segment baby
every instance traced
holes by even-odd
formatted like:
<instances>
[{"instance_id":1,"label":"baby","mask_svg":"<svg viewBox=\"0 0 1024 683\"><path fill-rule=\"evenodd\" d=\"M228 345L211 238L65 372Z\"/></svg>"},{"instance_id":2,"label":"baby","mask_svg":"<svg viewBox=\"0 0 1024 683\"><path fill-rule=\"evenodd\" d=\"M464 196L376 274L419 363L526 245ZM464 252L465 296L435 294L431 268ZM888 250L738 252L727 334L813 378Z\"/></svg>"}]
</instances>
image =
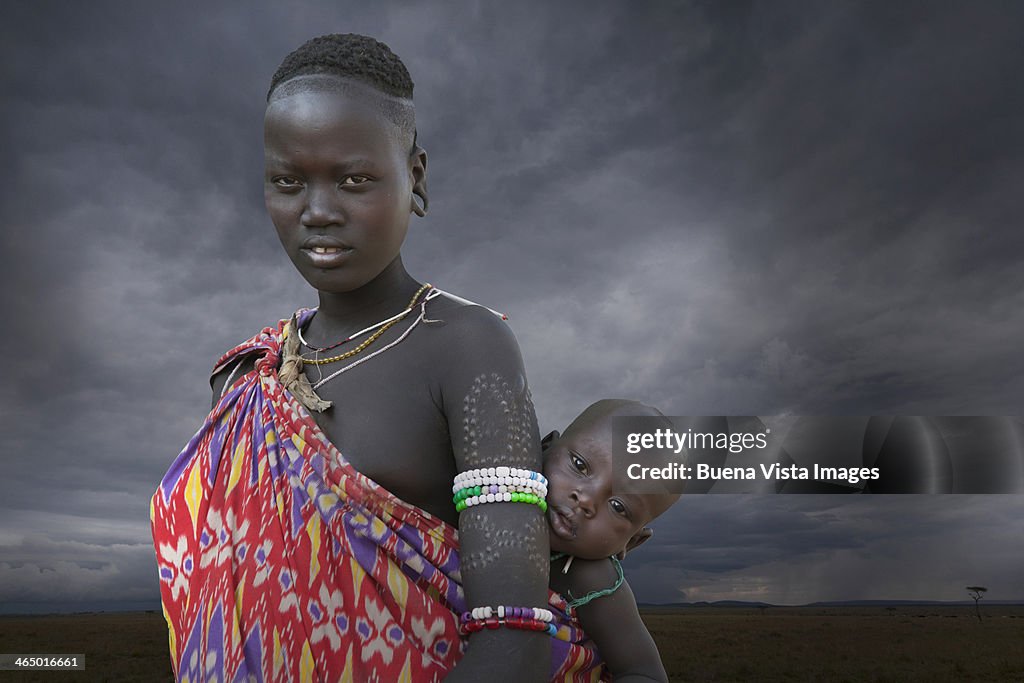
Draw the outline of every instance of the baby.
<instances>
[{"instance_id":1,"label":"baby","mask_svg":"<svg viewBox=\"0 0 1024 683\"><path fill-rule=\"evenodd\" d=\"M634 595L623 577L619 562L627 552L647 541L653 533L647 524L667 510L680 496L672 493L626 494L613 492L612 418L616 416L661 416L660 411L633 401L606 399L594 403L575 419L562 435L555 431L543 438L544 474L548 480L547 513L552 560L550 588L563 596L576 613L584 632L591 637L615 680L668 680L656 646L639 615Z\"/></svg>"}]
</instances>

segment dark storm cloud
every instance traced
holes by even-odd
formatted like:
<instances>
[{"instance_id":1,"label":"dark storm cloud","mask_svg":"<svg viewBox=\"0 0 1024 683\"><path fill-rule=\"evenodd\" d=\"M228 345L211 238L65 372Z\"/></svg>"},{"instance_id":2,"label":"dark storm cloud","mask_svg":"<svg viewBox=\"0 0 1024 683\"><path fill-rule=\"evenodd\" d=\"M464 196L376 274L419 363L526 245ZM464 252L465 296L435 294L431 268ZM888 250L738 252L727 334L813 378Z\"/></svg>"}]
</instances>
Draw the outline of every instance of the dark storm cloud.
<instances>
[{"instance_id":1,"label":"dark storm cloud","mask_svg":"<svg viewBox=\"0 0 1024 683\"><path fill-rule=\"evenodd\" d=\"M1013 4L929 5L650 3L612 5L537 3L476 4L456 13L425 3L373 8L320 4L166 7L113 3L21 5L8 11L0 34L5 98L2 137L12 171L1 187L0 304L12 327L0 347L12 362L0 387L0 417L8 475L0 484L0 596L45 594L45 581L61 580L65 596L115 597L118 581L157 598L147 518L149 494L207 410L209 369L222 351L315 298L282 255L262 204L262 105L270 77L283 55L313 35L329 31L369 33L386 41L406 61L416 83L418 129L429 159L430 216L413 224L403 255L413 275L507 313L522 346L542 428L560 428L599 396L629 395L676 414L877 413L1021 413L1024 288L1017 196L1024 169L1013 149L1022 145L1020 8ZM892 597L909 597L914 559L940 552L939 517L954 548L986 550L1021 528L1010 497L978 498L952 508L914 497L860 502L712 496L676 509L630 566L650 588L643 600L678 599L676 595L774 595L778 601L878 595L871 586L891 585ZM994 574L1021 597L1020 557L1007 547L991 556ZM889 572L892 583L859 583L844 573L845 562L867 576ZM810 590L787 585L811 567L822 575Z\"/></svg>"}]
</instances>

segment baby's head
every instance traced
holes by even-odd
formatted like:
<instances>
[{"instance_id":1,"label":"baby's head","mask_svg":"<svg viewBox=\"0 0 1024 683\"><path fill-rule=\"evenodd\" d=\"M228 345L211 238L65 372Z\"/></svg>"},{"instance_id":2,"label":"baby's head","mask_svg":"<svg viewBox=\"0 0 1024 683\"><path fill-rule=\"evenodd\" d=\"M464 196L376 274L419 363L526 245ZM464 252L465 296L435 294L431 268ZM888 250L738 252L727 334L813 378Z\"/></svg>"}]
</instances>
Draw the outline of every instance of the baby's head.
<instances>
[{"instance_id":1,"label":"baby's head","mask_svg":"<svg viewBox=\"0 0 1024 683\"><path fill-rule=\"evenodd\" d=\"M664 416L656 409L634 401L606 398L591 405L568 426L564 433L553 432L544 438L544 473L548 481L547 499L551 549L585 559L599 559L615 555L620 557L648 539L652 533L646 525L670 507L678 498L680 494L667 493L649 494L613 493L612 432L612 418L616 416Z\"/></svg>"},{"instance_id":2,"label":"baby's head","mask_svg":"<svg viewBox=\"0 0 1024 683\"><path fill-rule=\"evenodd\" d=\"M412 212L422 216L426 209L426 153L417 146L412 80L400 59L384 44L366 36L332 34L310 40L285 58L271 81L265 117L265 203L286 252L305 279L320 291L347 292L365 285L398 260Z\"/></svg>"}]
</instances>

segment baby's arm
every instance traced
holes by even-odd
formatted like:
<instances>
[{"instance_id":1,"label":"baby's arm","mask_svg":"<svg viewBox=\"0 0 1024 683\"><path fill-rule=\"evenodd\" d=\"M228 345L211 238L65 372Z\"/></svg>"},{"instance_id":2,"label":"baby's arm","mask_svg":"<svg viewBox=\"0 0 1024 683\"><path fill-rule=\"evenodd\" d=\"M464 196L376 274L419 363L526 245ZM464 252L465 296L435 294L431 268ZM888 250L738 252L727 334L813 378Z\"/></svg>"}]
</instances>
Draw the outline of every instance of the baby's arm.
<instances>
[{"instance_id":1,"label":"baby's arm","mask_svg":"<svg viewBox=\"0 0 1024 683\"><path fill-rule=\"evenodd\" d=\"M592 638L616 683L635 683L655 681L666 683L668 679L655 644L639 614L634 596L627 581L611 594L597 598L576 610L585 634ZM576 560L570 570L570 583L573 596L578 598L592 591L604 589L614 584L618 574L609 560L587 561Z\"/></svg>"}]
</instances>

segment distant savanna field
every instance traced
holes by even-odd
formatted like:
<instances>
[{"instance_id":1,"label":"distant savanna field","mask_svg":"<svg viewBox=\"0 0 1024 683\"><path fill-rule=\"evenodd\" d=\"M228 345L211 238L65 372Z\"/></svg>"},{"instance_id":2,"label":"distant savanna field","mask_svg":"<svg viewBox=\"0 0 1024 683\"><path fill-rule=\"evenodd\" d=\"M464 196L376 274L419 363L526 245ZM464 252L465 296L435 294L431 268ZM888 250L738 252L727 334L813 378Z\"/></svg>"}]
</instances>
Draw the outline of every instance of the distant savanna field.
<instances>
[{"instance_id":1,"label":"distant savanna field","mask_svg":"<svg viewBox=\"0 0 1024 683\"><path fill-rule=\"evenodd\" d=\"M979 624L972 607L934 606L894 607L771 607L764 610L728 607L646 608L643 615L661 651L671 681L718 682L838 682L1024 682L1024 606L982 606L983 621ZM86 672L0 672L0 681L171 681L166 626L159 612L0 617L0 653L86 653Z\"/></svg>"}]
</instances>

